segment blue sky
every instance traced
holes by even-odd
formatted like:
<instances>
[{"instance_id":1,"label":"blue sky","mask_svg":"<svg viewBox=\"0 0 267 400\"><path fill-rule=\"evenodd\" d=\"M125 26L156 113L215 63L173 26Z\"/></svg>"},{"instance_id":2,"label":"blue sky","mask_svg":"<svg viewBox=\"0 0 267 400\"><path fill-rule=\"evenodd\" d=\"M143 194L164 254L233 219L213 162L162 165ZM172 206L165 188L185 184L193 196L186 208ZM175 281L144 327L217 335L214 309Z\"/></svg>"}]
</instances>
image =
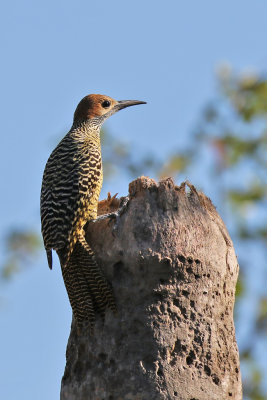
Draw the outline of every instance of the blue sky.
<instances>
[{"instance_id":1,"label":"blue sky","mask_svg":"<svg viewBox=\"0 0 267 400\"><path fill-rule=\"evenodd\" d=\"M266 42L267 34L267 4L264 0L248 1L242 0L217 2L213 1L140 1L128 2L124 0L95 2L89 1L22 1L2 2L0 17L1 41L1 128L2 152L0 160L1 186L1 240L8 229L19 226L40 228L39 215L39 195L43 169L51 150L71 125L74 109L81 98L88 93L103 93L118 99L136 99L148 101L148 105L126 110L112 117L106 125L116 138L123 138L144 151L152 151L160 157L187 141L189 133L204 105L215 93L215 71L220 62L228 62L237 70L266 70L267 58ZM65 363L65 351L71 320L71 312L57 262L53 271L49 271L44 254L41 260L9 284L2 286L1 316L0 373L1 378L0 397L4 399L59 399L60 382ZM104 186L103 197L107 190L125 195L128 183L118 175L110 187Z\"/></svg>"}]
</instances>

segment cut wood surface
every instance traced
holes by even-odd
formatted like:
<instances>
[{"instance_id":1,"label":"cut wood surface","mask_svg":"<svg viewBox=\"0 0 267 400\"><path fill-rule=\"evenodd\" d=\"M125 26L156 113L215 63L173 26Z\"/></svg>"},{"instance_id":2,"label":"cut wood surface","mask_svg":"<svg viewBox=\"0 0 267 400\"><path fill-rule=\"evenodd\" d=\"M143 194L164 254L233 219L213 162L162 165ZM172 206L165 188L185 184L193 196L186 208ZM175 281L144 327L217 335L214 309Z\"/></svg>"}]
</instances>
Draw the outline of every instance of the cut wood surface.
<instances>
[{"instance_id":1,"label":"cut wood surface","mask_svg":"<svg viewBox=\"0 0 267 400\"><path fill-rule=\"evenodd\" d=\"M88 224L87 238L105 275L112 284L116 299L118 311L116 315L108 311L104 322L98 317L93 336L86 327L79 336L73 323L67 349L67 361L61 389L61 400L155 400L159 399L190 400L242 400L239 357L236 343L233 316L236 283L239 269L232 242L222 220L209 199L188 183L176 187L170 178L157 183L152 179L141 177L129 184L129 202L117 219L107 217ZM101 209L114 211L120 204L119 199L110 197L99 205L101 215Z\"/></svg>"}]
</instances>

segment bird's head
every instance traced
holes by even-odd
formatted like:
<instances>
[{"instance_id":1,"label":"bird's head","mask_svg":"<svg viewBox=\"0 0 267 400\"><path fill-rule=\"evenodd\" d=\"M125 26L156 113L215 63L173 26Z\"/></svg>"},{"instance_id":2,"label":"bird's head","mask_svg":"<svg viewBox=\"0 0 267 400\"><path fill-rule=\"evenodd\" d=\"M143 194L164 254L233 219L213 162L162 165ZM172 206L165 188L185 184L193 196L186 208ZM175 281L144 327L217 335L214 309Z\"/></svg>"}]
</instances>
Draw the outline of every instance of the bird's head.
<instances>
[{"instance_id":1,"label":"bird's head","mask_svg":"<svg viewBox=\"0 0 267 400\"><path fill-rule=\"evenodd\" d=\"M74 123L82 122L90 120L94 120L97 124L101 125L106 119L118 111L124 108L135 105L142 104L146 104L146 102L135 100L125 100L117 101L108 96L104 95L95 94L91 94L86 96L82 99L78 105L74 114Z\"/></svg>"}]
</instances>

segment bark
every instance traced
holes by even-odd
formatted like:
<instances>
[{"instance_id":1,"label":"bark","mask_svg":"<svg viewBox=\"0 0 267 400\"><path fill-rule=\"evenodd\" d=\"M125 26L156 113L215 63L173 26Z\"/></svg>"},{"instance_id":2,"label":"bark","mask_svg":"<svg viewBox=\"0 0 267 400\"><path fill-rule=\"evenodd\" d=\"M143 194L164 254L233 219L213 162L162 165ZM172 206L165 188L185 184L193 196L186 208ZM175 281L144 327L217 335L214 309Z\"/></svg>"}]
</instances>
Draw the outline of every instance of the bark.
<instances>
[{"instance_id":1,"label":"bark","mask_svg":"<svg viewBox=\"0 0 267 400\"><path fill-rule=\"evenodd\" d=\"M116 221L107 218L88 224L87 239L92 246L104 272L113 286L118 308L117 316L108 311L104 323L99 317L92 337L86 327L79 337L73 324L67 348L67 364L62 381L61 400L152 400L156 399L193 400L217 400L233 399L238 400L242 398L239 358L233 320L235 289L239 268L231 239L222 221L210 200L188 183L176 187L170 178L158 183L151 179L143 177L132 182L129 187L129 201L126 209ZM109 198L111 206L117 207L115 198Z\"/></svg>"}]
</instances>

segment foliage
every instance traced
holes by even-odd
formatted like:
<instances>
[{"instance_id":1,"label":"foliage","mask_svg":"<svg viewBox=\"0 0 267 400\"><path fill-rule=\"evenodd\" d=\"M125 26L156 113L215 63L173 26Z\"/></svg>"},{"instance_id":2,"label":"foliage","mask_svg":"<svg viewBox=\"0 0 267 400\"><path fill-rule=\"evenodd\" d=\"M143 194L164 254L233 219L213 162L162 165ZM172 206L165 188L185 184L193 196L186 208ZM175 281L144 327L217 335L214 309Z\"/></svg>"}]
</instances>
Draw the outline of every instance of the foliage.
<instances>
[{"instance_id":1,"label":"foliage","mask_svg":"<svg viewBox=\"0 0 267 400\"><path fill-rule=\"evenodd\" d=\"M15 228L8 233L5 239L6 243L6 257L5 262L2 266L1 271L1 277L6 280L11 279L13 275L19 272L33 261L35 261L39 251L41 247L41 239L39 235L33 230L29 230L17 229Z\"/></svg>"}]
</instances>

